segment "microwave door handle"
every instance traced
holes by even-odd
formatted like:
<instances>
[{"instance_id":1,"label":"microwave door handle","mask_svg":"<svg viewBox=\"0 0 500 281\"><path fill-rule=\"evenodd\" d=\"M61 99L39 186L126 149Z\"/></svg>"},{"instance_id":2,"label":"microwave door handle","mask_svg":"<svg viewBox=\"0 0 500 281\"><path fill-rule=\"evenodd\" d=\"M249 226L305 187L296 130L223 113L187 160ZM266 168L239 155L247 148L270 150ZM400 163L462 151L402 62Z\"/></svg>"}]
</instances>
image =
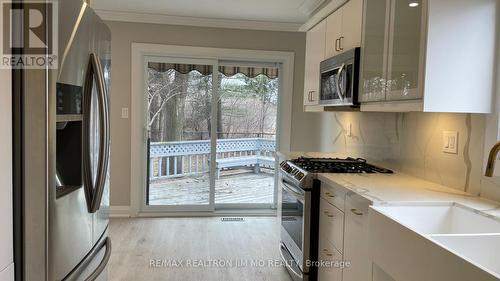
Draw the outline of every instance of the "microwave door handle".
<instances>
[{"instance_id":1,"label":"microwave door handle","mask_svg":"<svg viewBox=\"0 0 500 281\"><path fill-rule=\"evenodd\" d=\"M341 101L344 101L344 98L340 84L341 82L341 77L342 73L344 70L345 64L342 64L342 65L338 71L337 74L337 81L336 86L338 95Z\"/></svg>"},{"instance_id":2,"label":"microwave door handle","mask_svg":"<svg viewBox=\"0 0 500 281\"><path fill-rule=\"evenodd\" d=\"M344 67L343 71L340 75L341 80L341 84L339 85L341 92L340 94L342 95L343 99L346 99L347 83L347 67ZM344 76L341 74L345 74Z\"/></svg>"}]
</instances>

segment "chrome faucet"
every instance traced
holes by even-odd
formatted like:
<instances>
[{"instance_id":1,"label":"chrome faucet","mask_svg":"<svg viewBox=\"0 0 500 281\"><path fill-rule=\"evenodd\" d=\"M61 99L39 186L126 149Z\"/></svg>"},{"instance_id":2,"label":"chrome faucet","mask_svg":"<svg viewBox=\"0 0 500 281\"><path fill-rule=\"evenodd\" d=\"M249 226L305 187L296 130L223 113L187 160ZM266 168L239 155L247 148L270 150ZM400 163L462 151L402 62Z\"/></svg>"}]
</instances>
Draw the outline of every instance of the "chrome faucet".
<instances>
[{"instance_id":1,"label":"chrome faucet","mask_svg":"<svg viewBox=\"0 0 500 281\"><path fill-rule=\"evenodd\" d=\"M493 146L489 154L485 175L487 177L493 177L494 170L495 168L495 164L497 157L497 156L500 151L500 141Z\"/></svg>"}]
</instances>

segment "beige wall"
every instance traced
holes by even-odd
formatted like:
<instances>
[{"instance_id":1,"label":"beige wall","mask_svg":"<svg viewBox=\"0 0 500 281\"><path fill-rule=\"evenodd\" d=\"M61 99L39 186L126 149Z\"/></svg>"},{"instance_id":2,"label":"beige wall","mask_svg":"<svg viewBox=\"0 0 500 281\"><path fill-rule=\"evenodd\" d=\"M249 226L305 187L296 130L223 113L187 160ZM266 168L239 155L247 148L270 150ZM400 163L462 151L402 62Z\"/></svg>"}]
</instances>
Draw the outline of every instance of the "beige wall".
<instances>
[{"instance_id":1,"label":"beige wall","mask_svg":"<svg viewBox=\"0 0 500 281\"><path fill-rule=\"evenodd\" d=\"M131 42L210 47L279 51L295 52L295 63L293 101L291 146L292 150L305 151L317 150L321 138L313 138L309 136L319 136L318 126L310 126L320 121L320 116L316 114L306 114L302 112L305 40L305 33L277 32L209 28L165 25L116 22L107 22L112 32L112 75L111 98L111 135L112 139L111 154L111 205L118 206L130 206L130 152L131 130L130 119L120 119L121 107L130 107L131 99L131 86L130 82L131 72Z\"/></svg>"}]
</instances>

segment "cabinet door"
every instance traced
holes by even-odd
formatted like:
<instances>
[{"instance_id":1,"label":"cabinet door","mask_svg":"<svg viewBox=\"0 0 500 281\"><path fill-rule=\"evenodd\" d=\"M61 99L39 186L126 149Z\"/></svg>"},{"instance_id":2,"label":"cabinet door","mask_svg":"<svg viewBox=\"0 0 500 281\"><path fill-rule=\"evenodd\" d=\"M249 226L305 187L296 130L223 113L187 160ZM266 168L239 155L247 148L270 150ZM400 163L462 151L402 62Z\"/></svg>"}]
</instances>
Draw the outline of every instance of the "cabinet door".
<instances>
[{"instance_id":1,"label":"cabinet door","mask_svg":"<svg viewBox=\"0 0 500 281\"><path fill-rule=\"evenodd\" d=\"M325 57L325 42L326 22L322 21L312 29L307 32L306 39L305 69L304 92L304 105L315 105L319 104L319 99L320 63Z\"/></svg>"},{"instance_id":2,"label":"cabinet door","mask_svg":"<svg viewBox=\"0 0 500 281\"><path fill-rule=\"evenodd\" d=\"M349 0L342 8L342 22L341 27L342 27L340 44L340 48L342 52L361 46L362 17L363 15L363 0Z\"/></svg>"},{"instance_id":3,"label":"cabinet door","mask_svg":"<svg viewBox=\"0 0 500 281\"><path fill-rule=\"evenodd\" d=\"M320 266L318 269L318 281L342 281L342 266L343 258L341 253L337 251L333 245L326 240L320 237L319 250L319 261L324 262L324 266Z\"/></svg>"},{"instance_id":4,"label":"cabinet door","mask_svg":"<svg viewBox=\"0 0 500 281\"><path fill-rule=\"evenodd\" d=\"M342 52L340 48L340 42L342 35L342 7L326 18L326 58L332 57Z\"/></svg>"},{"instance_id":5,"label":"cabinet door","mask_svg":"<svg viewBox=\"0 0 500 281\"><path fill-rule=\"evenodd\" d=\"M344 260L351 263L343 271L343 281L371 281L371 274L372 270L371 265L371 261L369 257L368 236L368 205L363 205L363 207L353 204L351 200L346 200L345 224L344 245Z\"/></svg>"},{"instance_id":6,"label":"cabinet door","mask_svg":"<svg viewBox=\"0 0 500 281\"><path fill-rule=\"evenodd\" d=\"M421 75L420 71L423 60L421 56L423 47L422 42L422 37L425 32L422 27L423 25L423 7L427 3L424 1L415 1L412 6L406 1L401 1L391 0L391 21L389 43L388 74L386 99L389 101L399 100L418 99L422 98L422 91L420 85Z\"/></svg>"},{"instance_id":7,"label":"cabinet door","mask_svg":"<svg viewBox=\"0 0 500 281\"><path fill-rule=\"evenodd\" d=\"M364 14L364 26L361 61L360 94L360 102L381 101L385 100L386 89L387 47L389 27L390 0L366 0Z\"/></svg>"}]
</instances>

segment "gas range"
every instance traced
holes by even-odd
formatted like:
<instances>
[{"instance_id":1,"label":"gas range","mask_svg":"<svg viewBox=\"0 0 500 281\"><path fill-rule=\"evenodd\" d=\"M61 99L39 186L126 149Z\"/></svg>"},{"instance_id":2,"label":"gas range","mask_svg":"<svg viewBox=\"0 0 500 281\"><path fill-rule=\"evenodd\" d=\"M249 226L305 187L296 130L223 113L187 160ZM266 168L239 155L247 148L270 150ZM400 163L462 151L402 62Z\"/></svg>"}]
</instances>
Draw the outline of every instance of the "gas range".
<instances>
[{"instance_id":1,"label":"gas range","mask_svg":"<svg viewBox=\"0 0 500 281\"><path fill-rule=\"evenodd\" d=\"M316 179L318 173L356 173L371 174L376 173L391 174L393 171L370 164L364 159L360 158L347 158L343 159L339 158L311 158L301 157L296 159L284 161L280 165L282 175L287 179L303 189L308 189L312 188L314 179Z\"/></svg>"}]
</instances>

